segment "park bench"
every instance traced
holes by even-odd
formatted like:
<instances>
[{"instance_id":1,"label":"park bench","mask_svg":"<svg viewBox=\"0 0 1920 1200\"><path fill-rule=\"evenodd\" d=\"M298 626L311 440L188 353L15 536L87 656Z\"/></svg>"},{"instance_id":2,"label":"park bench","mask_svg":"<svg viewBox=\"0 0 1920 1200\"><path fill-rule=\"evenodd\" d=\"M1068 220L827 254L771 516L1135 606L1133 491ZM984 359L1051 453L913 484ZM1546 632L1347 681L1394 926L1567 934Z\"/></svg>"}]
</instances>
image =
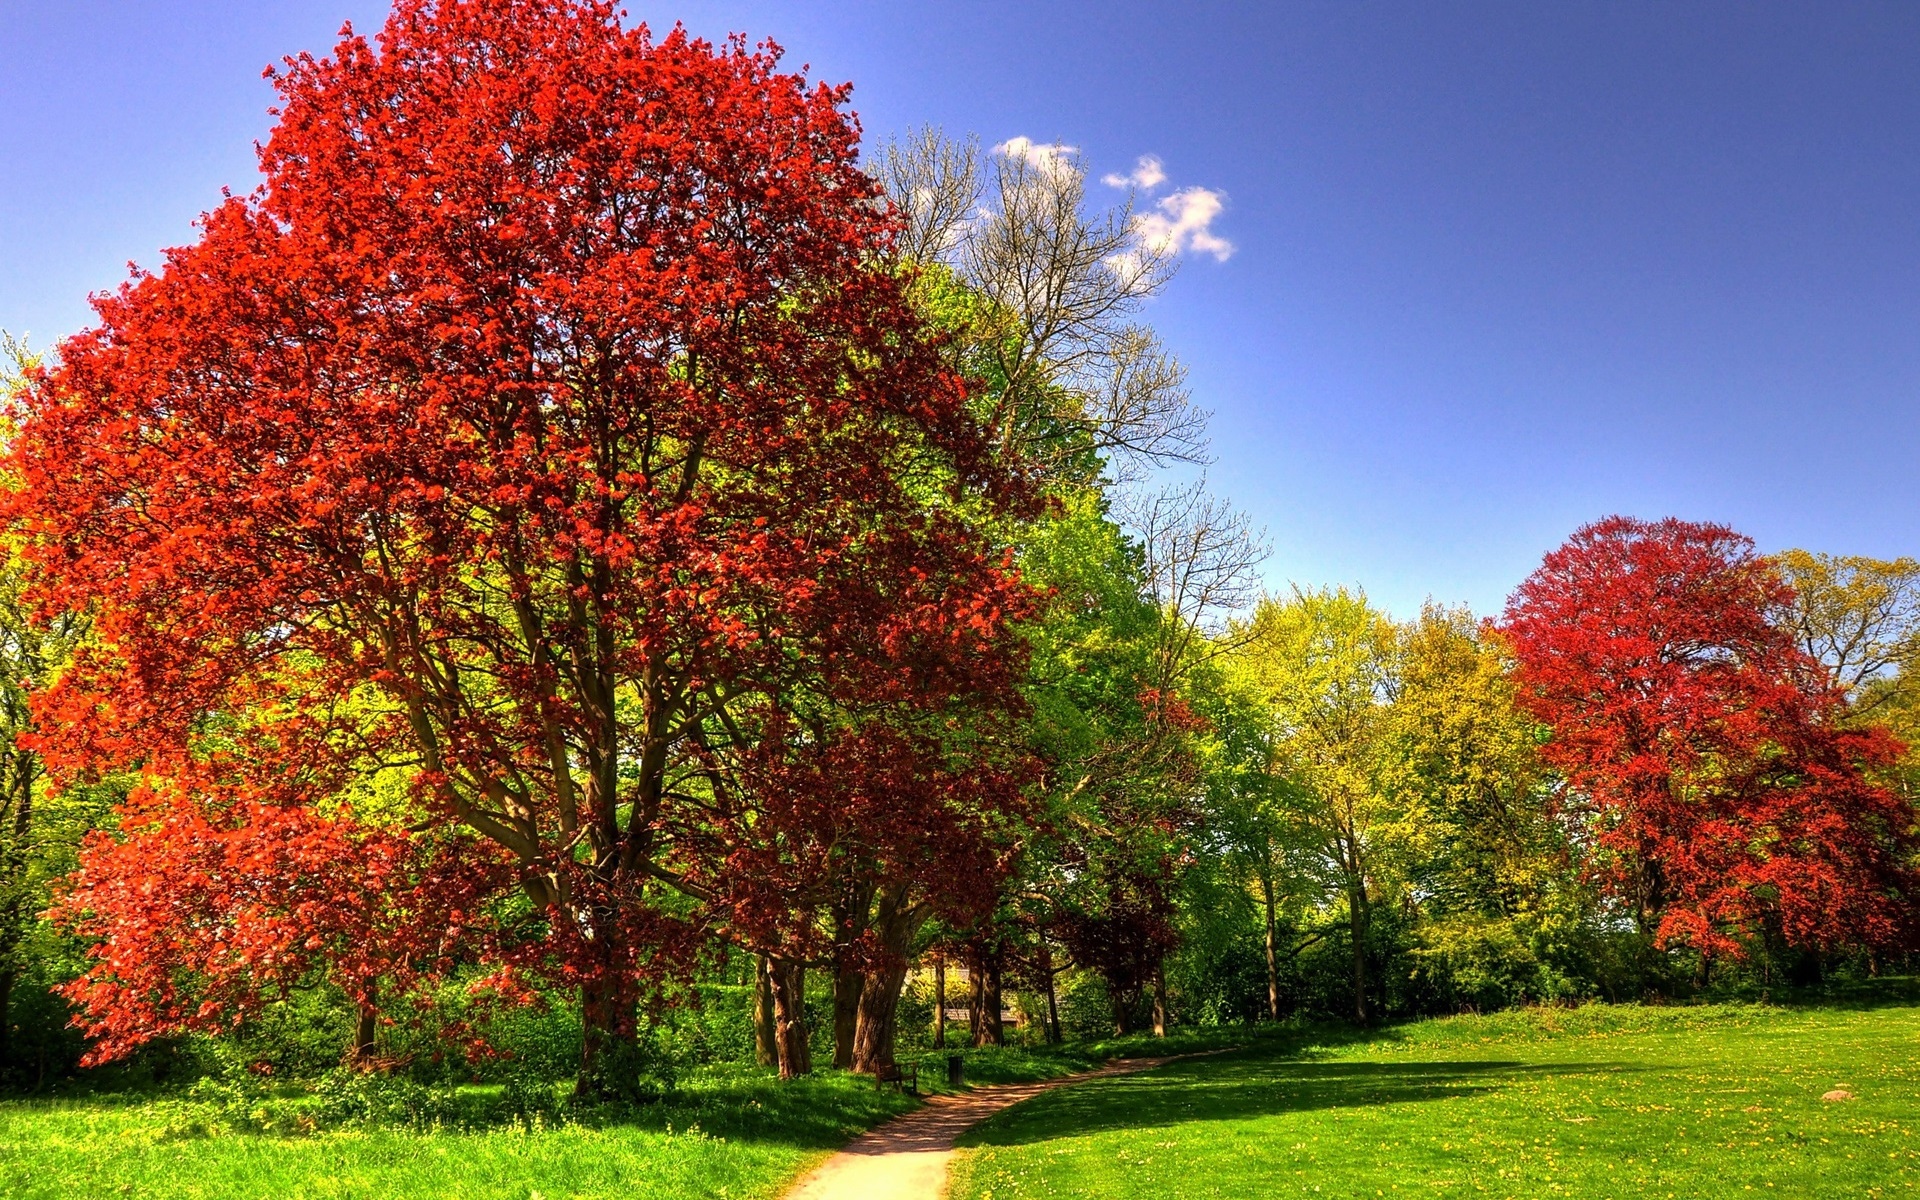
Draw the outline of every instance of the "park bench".
<instances>
[{"instance_id":1,"label":"park bench","mask_svg":"<svg viewBox=\"0 0 1920 1200\"><path fill-rule=\"evenodd\" d=\"M903 1064L889 1063L878 1066L875 1073L877 1091L890 1084L900 1091L907 1094L918 1095L918 1085L917 1081L918 1063Z\"/></svg>"}]
</instances>

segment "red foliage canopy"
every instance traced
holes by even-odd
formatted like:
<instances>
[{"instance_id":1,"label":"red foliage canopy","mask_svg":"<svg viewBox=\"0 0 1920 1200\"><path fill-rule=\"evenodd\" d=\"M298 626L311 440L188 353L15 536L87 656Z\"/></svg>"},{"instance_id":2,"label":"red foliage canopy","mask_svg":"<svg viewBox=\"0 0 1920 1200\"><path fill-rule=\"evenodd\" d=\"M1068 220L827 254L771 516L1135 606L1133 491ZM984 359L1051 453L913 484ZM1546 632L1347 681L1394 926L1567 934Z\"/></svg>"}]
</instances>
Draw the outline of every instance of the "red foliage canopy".
<instances>
[{"instance_id":1,"label":"red foliage canopy","mask_svg":"<svg viewBox=\"0 0 1920 1200\"><path fill-rule=\"evenodd\" d=\"M1818 665L1770 618L1792 595L1748 539L1720 526L1668 520L1652 523L1614 517L1583 528L1547 558L1510 600L1503 620L1518 662L1523 701L1551 733L1544 756L1566 779L1565 803L1591 821L1605 880L1665 942L1684 941L1709 954L1740 955L1739 934L1763 931L1797 945L1900 943L1910 931L1914 813L1905 802L1867 777L1899 751L1884 731L1843 728L1844 699Z\"/></svg>"},{"instance_id":2,"label":"red foliage canopy","mask_svg":"<svg viewBox=\"0 0 1920 1200\"><path fill-rule=\"evenodd\" d=\"M445 974L455 962L477 957L490 939L484 899L501 881L498 858L467 839L428 840L304 806L243 802L223 808L142 789L123 811L122 837L95 833L83 851L86 865L59 899L74 931L95 942L95 965L64 992L82 1007L85 1028L94 1041L84 1061L89 1065L118 1058L158 1035L186 1030L221 1032L237 1026L295 986L327 980L370 1010Z\"/></svg>"},{"instance_id":3,"label":"red foliage canopy","mask_svg":"<svg viewBox=\"0 0 1920 1200\"><path fill-rule=\"evenodd\" d=\"M348 31L331 59L289 59L260 191L205 215L200 240L97 304L102 325L64 344L58 368L31 384L12 464L26 482L5 515L28 536L47 603L97 609L101 643L46 698L55 764L181 763L208 714L298 710L317 733L256 745L259 779L304 779L316 753L345 773L387 763L414 773L416 829L468 831L496 845L550 930L550 973L586 989L589 1027L618 1032L630 1019L637 978L678 942L670 927L702 915L652 899L665 886L720 904L693 829L766 782L766 739L800 734L858 748L862 724L1009 698L1017 648L1006 627L1027 601L978 517L1024 501L1023 483L990 456L965 400L885 262L894 219L855 160L856 129L837 90L776 70L778 51L624 29L602 0L400 0L376 46ZM862 814L866 839L901 856L938 854L929 812L1001 803L1002 789L944 776ZM134 813L150 876L176 870L212 826ZM74 897L104 936L133 908L100 875L135 865L98 849ZM251 860L283 877L348 834L330 829L297 855ZM841 793L796 782L795 804L834 805ZM316 785L275 803L332 804Z\"/></svg>"}]
</instances>

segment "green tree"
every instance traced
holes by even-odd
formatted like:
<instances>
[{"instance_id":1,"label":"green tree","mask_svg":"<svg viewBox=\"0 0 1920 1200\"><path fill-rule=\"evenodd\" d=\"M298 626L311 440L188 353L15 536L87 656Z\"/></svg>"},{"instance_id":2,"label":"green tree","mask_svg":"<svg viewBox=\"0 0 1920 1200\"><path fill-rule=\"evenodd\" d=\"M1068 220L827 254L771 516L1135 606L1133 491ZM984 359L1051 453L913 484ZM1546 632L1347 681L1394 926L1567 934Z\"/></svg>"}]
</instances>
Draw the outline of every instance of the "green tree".
<instances>
[{"instance_id":1,"label":"green tree","mask_svg":"<svg viewBox=\"0 0 1920 1200\"><path fill-rule=\"evenodd\" d=\"M1208 797L1208 828L1204 845L1221 873L1238 881L1259 911L1267 1015L1273 1021L1282 1018L1281 966L1325 937L1325 928L1296 935L1319 893L1318 838L1307 816L1312 806L1286 772L1280 728L1273 720L1256 674L1246 669L1246 655L1232 655L1208 693L1205 710L1210 726L1205 765Z\"/></svg>"},{"instance_id":2,"label":"green tree","mask_svg":"<svg viewBox=\"0 0 1920 1200\"><path fill-rule=\"evenodd\" d=\"M1314 591L1296 589L1289 599L1263 598L1245 628L1245 645L1236 653L1235 670L1262 708L1271 750L1268 774L1291 782L1282 811L1310 878L1344 905L1351 942L1353 1016L1363 1023L1369 1020L1368 943L1375 904L1399 891L1410 866L1430 843L1430 827L1419 796L1400 787L1394 769L1391 708L1399 681L1399 635L1392 621L1358 593L1339 588Z\"/></svg>"},{"instance_id":3,"label":"green tree","mask_svg":"<svg viewBox=\"0 0 1920 1200\"><path fill-rule=\"evenodd\" d=\"M1392 743L1390 776L1394 790L1415 797L1428 823L1424 856L1412 867L1413 890L1420 898L1423 953L1458 1003L1494 1006L1565 989L1565 980L1549 977L1550 962L1563 960L1585 926L1591 899L1572 862L1569 844L1545 803L1550 779L1537 753L1541 729L1518 708L1506 647L1496 632L1481 626L1467 609L1430 605L1401 631L1398 687L1389 716Z\"/></svg>"}]
</instances>

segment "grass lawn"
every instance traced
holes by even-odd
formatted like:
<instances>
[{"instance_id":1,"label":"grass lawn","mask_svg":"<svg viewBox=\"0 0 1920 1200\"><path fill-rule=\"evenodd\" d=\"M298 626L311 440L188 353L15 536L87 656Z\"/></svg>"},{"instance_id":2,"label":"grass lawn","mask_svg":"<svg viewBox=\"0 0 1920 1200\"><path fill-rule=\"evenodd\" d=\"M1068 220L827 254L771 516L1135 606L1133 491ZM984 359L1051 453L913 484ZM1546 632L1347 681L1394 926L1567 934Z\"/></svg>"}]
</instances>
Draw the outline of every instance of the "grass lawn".
<instances>
[{"instance_id":1,"label":"grass lawn","mask_svg":"<svg viewBox=\"0 0 1920 1200\"><path fill-rule=\"evenodd\" d=\"M421 1132L376 1127L277 1135L209 1122L207 1106L164 1096L77 1095L58 1099L0 1100L0 1196L10 1200L99 1200L123 1196L192 1200L238 1198L270 1200L402 1200L455 1197L465 1200L584 1200L603 1197L636 1200L777 1196L797 1175L871 1125L913 1106L911 1098L876 1092L869 1077L827 1072L783 1086L759 1069L720 1067L695 1075L667 1102L640 1110L628 1119L525 1129L514 1126ZM1024 1050L967 1050L969 1082L989 1083L1045 1078L1095 1065L1116 1053L1139 1053L1145 1041ZM923 1055L922 1085L944 1082L944 1051ZM274 1102L296 1114L302 1099L297 1094ZM1206 1036L1182 1041L1203 1049Z\"/></svg>"},{"instance_id":2,"label":"grass lawn","mask_svg":"<svg viewBox=\"0 0 1920 1200\"><path fill-rule=\"evenodd\" d=\"M343 1130L296 1136L207 1130L192 1118L192 1106L169 1099L94 1097L0 1103L0 1195L15 1200L130 1197L373 1200L457 1197L463 1200L513 1200L615 1197L636 1200L776 1196L793 1176L861 1130L912 1105L910 1099L875 1092L869 1079L830 1073L783 1087L758 1072L733 1072L692 1079L674 1101L643 1112L637 1120L529 1129L507 1126L470 1131Z\"/></svg>"},{"instance_id":3,"label":"grass lawn","mask_svg":"<svg viewBox=\"0 0 1920 1200\"><path fill-rule=\"evenodd\" d=\"M1264 1040L1239 1051L1054 1092L1004 1113L968 1135L954 1178L953 1200L1012 1200L1019 1197L1489 1196L1504 1197L1869 1197L1920 1194L1920 1007L1855 1010L1751 1007L1643 1008L1594 1006L1442 1020L1401 1027L1347 1043ZM1821 1095L1839 1087L1857 1095L1851 1102L1822 1102Z\"/></svg>"}]
</instances>

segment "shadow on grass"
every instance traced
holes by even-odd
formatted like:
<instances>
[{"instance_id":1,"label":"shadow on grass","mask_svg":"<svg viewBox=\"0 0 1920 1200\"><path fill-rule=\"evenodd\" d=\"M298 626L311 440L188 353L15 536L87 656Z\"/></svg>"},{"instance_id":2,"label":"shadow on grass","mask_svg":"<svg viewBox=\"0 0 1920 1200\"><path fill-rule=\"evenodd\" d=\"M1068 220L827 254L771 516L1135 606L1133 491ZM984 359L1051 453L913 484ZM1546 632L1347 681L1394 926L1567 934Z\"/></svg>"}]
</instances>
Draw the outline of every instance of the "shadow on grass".
<instances>
[{"instance_id":1,"label":"shadow on grass","mask_svg":"<svg viewBox=\"0 0 1920 1200\"><path fill-rule=\"evenodd\" d=\"M1716 993L1712 998L1762 1002L1798 1009L1828 1009L1862 1011L1899 1007L1911 1007L1920 1002L1920 979L1912 976L1887 976L1878 978L1832 981L1816 987L1794 988L1728 989L1724 994Z\"/></svg>"},{"instance_id":2,"label":"shadow on grass","mask_svg":"<svg viewBox=\"0 0 1920 1200\"><path fill-rule=\"evenodd\" d=\"M1644 1070L1639 1064L1601 1062L1540 1064L1506 1060L1377 1063L1277 1062L1267 1055L1236 1054L1173 1064L1150 1073L1099 1081L1046 1094L995 1117L961 1138L961 1146L1015 1145L1122 1129L1257 1117L1293 1112L1442 1100L1495 1092L1511 1081L1526 1077L1586 1075Z\"/></svg>"},{"instance_id":3,"label":"shadow on grass","mask_svg":"<svg viewBox=\"0 0 1920 1200\"><path fill-rule=\"evenodd\" d=\"M809 1150L835 1148L878 1122L916 1106L916 1102L893 1092L876 1092L871 1076L828 1071L781 1084L762 1071L742 1067L711 1074L656 1105L586 1116L584 1124L684 1130L694 1125L705 1133L740 1141L771 1142ZM919 1063L923 1093L944 1091L945 1056L952 1052L964 1058L967 1087L1035 1081L1092 1069L1114 1059L1193 1054L1192 1064L1227 1064L1247 1057L1266 1072L1276 1071L1275 1060L1320 1053L1356 1043L1399 1041L1395 1031L1342 1025L1303 1024L1190 1031L1162 1039L1144 1035L1098 1042L1048 1046L911 1051L901 1059ZM1141 1078L1169 1078L1185 1064L1174 1064ZM1048 1094L1052 1098L1078 1093L1079 1087ZM1283 1069L1314 1069L1308 1063Z\"/></svg>"},{"instance_id":4,"label":"shadow on grass","mask_svg":"<svg viewBox=\"0 0 1920 1200\"><path fill-rule=\"evenodd\" d=\"M684 1087L658 1104L580 1115L580 1124L685 1133L693 1130L734 1141L776 1144L804 1150L835 1149L871 1126L916 1107L916 1101L892 1091L876 1091L871 1078L832 1071L782 1083L770 1077L744 1071L732 1078L709 1078Z\"/></svg>"}]
</instances>

